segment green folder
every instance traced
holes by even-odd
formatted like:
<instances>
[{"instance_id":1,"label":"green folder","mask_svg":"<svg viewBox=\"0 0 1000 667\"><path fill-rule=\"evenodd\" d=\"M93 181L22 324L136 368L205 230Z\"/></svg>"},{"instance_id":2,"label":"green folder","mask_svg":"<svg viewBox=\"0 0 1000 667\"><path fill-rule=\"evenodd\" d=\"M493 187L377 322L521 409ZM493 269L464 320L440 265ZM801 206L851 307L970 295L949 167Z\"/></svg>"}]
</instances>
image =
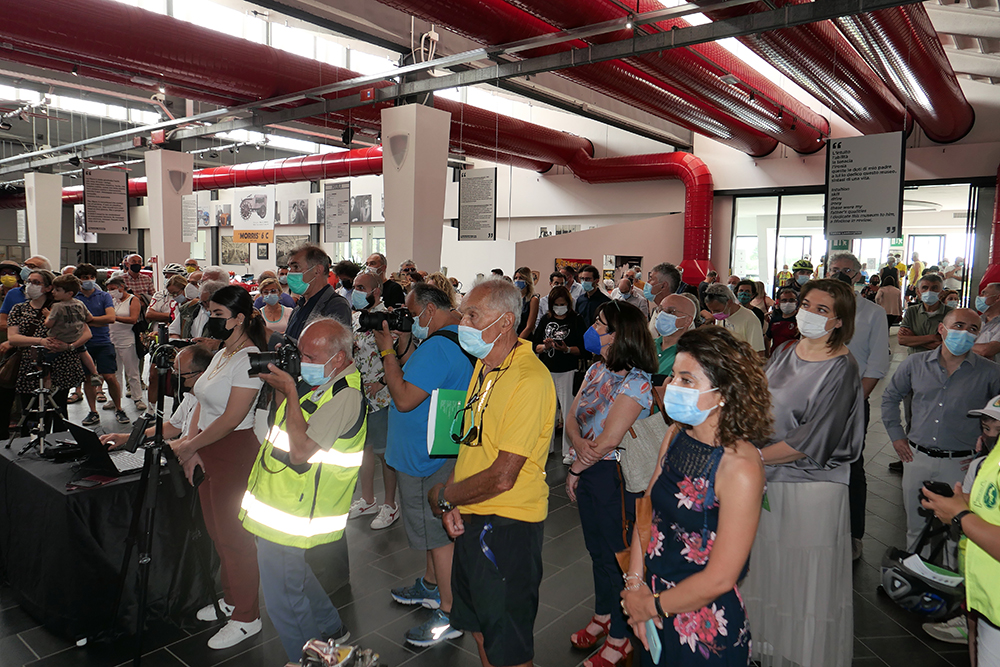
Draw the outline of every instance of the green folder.
<instances>
[{"instance_id":1,"label":"green folder","mask_svg":"<svg viewBox=\"0 0 1000 667\"><path fill-rule=\"evenodd\" d=\"M460 445L452 440L451 429L456 416L464 409L466 400L466 392L461 390L436 389L431 393L428 417L427 439L428 445L428 455L434 457L454 457L458 455ZM471 418L471 410L467 416Z\"/></svg>"}]
</instances>

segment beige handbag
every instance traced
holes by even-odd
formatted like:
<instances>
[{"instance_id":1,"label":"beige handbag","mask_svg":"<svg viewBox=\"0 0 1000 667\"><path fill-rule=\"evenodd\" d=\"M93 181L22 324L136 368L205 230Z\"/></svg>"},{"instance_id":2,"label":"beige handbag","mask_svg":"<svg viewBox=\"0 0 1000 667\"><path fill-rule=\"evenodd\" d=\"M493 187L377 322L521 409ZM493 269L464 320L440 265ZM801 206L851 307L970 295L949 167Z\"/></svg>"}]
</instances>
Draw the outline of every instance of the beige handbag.
<instances>
[{"instance_id":1,"label":"beige handbag","mask_svg":"<svg viewBox=\"0 0 1000 667\"><path fill-rule=\"evenodd\" d=\"M658 462L658 455L663 441L671 427L659 396L654 388L652 398L660 411L634 423L623 439L620 446L623 450L620 457L620 464L627 491L635 493L645 492Z\"/></svg>"}]
</instances>

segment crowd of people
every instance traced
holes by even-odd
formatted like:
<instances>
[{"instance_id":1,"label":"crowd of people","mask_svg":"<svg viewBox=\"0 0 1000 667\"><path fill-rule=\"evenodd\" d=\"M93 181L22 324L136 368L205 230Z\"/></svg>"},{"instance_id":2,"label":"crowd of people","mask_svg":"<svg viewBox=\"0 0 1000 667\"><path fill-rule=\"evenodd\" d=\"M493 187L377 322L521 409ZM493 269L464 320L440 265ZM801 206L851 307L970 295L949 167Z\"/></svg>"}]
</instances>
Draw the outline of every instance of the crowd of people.
<instances>
[{"instance_id":1,"label":"crowd of people","mask_svg":"<svg viewBox=\"0 0 1000 667\"><path fill-rule=\"evenodd\" d=\"M562 267L546 277L527 266L483 275L463 294L459 281L406 260L392 273L383 254L334 264L320 246L304 245L249 286L193 259L164 266L160 292L136 254L116 273L85 264L54 274L46 257L0 262L2 362L18 369L0 402L0 425L9 429L11 405L27 411L34 387L24 372L44 358L56 404L87 400L86 426L100 423L99 401L125 425L127 398L138 412L156 409L157 368L142 369L153 325L166 324L170 338L191 343L177 353L172 374L176 392L166 433L189 481L204 473L197 495L221 563L221 612L230 619L208 642L213 649L231 647L261 631L259 589L290 661L312 637L347 641L349 630L304 556L340 539L349 520L364 518L372 531L402 521L409 546L427 557L422 576L388 592L396 604L429 607L431 616L405 633L406 642L423 648L472 632L484 666L531 665L549 492L545 471L550 454L561 460L592 565L595 598L592 618L566 639L589 655L585 667L611 667L639 654L643 664L849 666L853 651L852 560L862 557L867 492L863 456L873 390L890 373L890 326L909 354L885 385L879 414L900 460L909 545L923 527L921 504L967 537L964 571L974 623L962 615L927 627L937 637L977 631L979 665L1000 665L1000 613L990 584L1000 572L995 435L1000 413L1000 284L985 285L972 310L958 306L965 274L961 257L950 267L900 266L894 255L874 276L849 252L834 253L815 268L806 258L783 270L771 295L760 281L709 274L692 283L671 263L619 271L612 279L592 265ZM627 488L623 472L641 421L668 421L666 436L652 444L653 470L641 490ZM440 416L432 407L446 389L466 394L449 422L458 458L431 456L427 433ZM251 376L253 354L294 345L302 359L299 373L274 364ZM953 498L922 488L926 479L955 485ZM123 445L127 433L101 436L110 448ZM264 386L272 395L269 411L256 410ZM215 604L197 611L198 620L216 620ZM373 480L380 465L384 484L380 501ZM945 564L956 567L957 545L949 546ZM263 443L253 427L267 419Z\"/></svg>"}]
</instances>

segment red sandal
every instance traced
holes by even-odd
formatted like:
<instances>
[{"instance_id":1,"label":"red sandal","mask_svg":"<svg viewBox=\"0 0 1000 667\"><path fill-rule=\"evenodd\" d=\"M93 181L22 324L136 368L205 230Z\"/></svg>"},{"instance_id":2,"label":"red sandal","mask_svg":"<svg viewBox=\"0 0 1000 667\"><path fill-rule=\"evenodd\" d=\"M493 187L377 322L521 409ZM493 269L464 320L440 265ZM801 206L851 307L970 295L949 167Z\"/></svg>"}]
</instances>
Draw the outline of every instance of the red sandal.
<instances>
[{"instance_id":1,"label":"red sandal","mask_svg":"<svg viewBox=\"0 0 1000 667\"><path fill-rule=\"evenodd\" d=\"M595 615L585 628L576 632L571 635L571 642L575 648L588 649L594 646L599 640L607 635L610 629L611 618L603 622L597 620ZM596 635L590 633L587 628L592 624L601 627L601 632Z\"/></svg>"},{"instance_id":2,"label":"red sandal","mask_svg":"<svg viewBox=\"0 0 1000 667\"><path fill-rule=\"evenodd\" d=\"M630 641L626 639L625 643L620 646L610 644L606 641L599 651L583 662L584 667L615 667L620 665L622 667L630 667L632 662L633 652ZM616 654L615 660L611 661L604 657L603 653L605 649L608 649Z\"/></svg>"}]
</instances>

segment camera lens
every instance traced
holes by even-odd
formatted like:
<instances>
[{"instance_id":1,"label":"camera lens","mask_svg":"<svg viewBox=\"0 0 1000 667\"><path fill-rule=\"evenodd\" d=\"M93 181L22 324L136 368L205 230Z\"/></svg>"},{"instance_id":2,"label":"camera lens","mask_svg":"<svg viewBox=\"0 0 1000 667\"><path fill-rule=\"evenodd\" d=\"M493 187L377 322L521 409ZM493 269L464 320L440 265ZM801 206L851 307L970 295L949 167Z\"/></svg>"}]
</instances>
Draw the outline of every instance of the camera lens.
<instances>
[{"instance_id":1,"label":"camera lens","mask_svg":"<svg viewBox=\"0 0 1000 667\"><path fill-rule=\"evenodd\" d=\"M251 353L247 356L251 364L247 375L254 376L268 372L268 364L273 363L277 364L278 360L278 354L270 352L261 352L259 353Z\"/></svg>"}]
</instances>

